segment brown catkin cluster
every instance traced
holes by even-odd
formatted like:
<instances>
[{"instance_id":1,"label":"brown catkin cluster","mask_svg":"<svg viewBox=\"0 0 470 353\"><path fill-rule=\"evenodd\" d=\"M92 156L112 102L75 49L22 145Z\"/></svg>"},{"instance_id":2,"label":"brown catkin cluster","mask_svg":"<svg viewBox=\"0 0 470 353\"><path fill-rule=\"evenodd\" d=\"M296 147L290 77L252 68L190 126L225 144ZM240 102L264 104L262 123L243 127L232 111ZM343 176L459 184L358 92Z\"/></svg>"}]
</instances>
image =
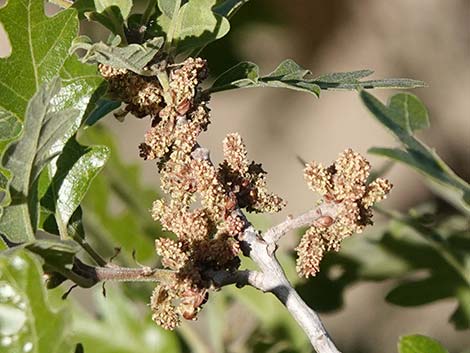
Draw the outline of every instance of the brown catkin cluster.
<instances>
[{"instance_id":1,"label":"brown catkin cluster","mask_svg":"<svg viewBox=\"0 0 470 353\"><path fill-rule=\"evenodd\" d=\"M141 118L148 115L153 116L158 116L159 111L163 108L164 104L163 94L161 86L158 80L155 76L141 76L131 71L124 69L115 68L101 63L98 67L101 74L108 82L108 91L113 97L125 103L127 112L131 112L135 116Z\"/></svg>"},{"instance_id":2,"label":"brown catkin cluster","mask_svg":"<svg viewBox=\"0 0 470 353\"><path fill-rule=\"evenodd\" d=\"M262 168L261 164L257 164L254 162L249 163L247 157L247 152L242 140L238 132L227 135L223 142L224 160L219 167L219 174L223 181L222 183L226 189L226 193L232 197L234 202L241 208L245 208L251 212L265 212L274 213L279 211L285 206L285 202L278 196L268 192L265 177L266 173Z\"/></svg>"},{"instance_id":3,"label":"brown catkin cluster","mask_svg":"<svg viewBox=\"0 0 470 353\"><path fill-rule=\"evenodd\" d=\"M267 191L265 173L259 164L248 162L246 149L239 134L231 134L223 141L224 160L217 168L207 159L196 156L197 139L209 124L208 98L201 93L200 84L207 77L206 61L200 58L188 58L183 63L161 67L168 82L161 85L156 76L144 77L128 71L101 65L99 70L109 83L111 93L127 104L126 110L139 117L150 115L151 126L145 135L145 141L139 146L141 158L157 161L161 175L162 190L170 197L170 201L158 200L153 203L152 217L161 223L164 229L175 234L175 239L165 238L156 239L156 253L161 257L161 264L174 272L173 280L162 283L155 288L151 301L153 320L166 329L174 329L180 322L181 318L194 319L207 298L211 283L203 275L208 271L226 270L233 271L239 267L240 238L246 226L245 221L237 212L238 208L259 212L276 212L285 204L279 197Z\"/></svg>"},{"instance_id":4,"label":"brown catkin cluster","mask_svg":"<svg viewBox=\"0 0 470 353\"><path fill-rule=\"evenodd\" d=\"M334 219L327 215L315 223L307 231L296 249L298 254L297 265L297 270L299 274L306 277L313 276L319 271L319 264L325 252L331 250L338 251L342 240L354 233L360 233L366 225L372 224L372 218L371 205L385 198L393 186L388 180L379 178L367 185L370 169L370 165L366 159L350 149L346 149L338 158L333 165L327 168L314 161L306 165L304 176L310 188L323 196L322 202L333 203L336 214Z\"/></svg>"}]
</instances>

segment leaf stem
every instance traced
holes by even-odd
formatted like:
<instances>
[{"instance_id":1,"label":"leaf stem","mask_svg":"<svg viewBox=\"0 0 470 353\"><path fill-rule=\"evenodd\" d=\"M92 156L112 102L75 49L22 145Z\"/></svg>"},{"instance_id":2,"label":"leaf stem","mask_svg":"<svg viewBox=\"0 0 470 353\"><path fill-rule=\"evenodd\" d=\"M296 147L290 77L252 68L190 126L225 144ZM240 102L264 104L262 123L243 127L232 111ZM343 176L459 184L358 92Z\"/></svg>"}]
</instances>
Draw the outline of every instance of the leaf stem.
<instances>
[{"instance_id":1,"label":"leaf stem","mask_svg":"<svg viewBox=\"0 0 470 353\"><path fill-rule=\"evenodd\" d=\"M90 245L87 241L82 238L78 236L74 237L73 238L95 262L96 264L100 266L104 266L107 264L106 260L99 255Z\"/></svg>"}]
</instances>

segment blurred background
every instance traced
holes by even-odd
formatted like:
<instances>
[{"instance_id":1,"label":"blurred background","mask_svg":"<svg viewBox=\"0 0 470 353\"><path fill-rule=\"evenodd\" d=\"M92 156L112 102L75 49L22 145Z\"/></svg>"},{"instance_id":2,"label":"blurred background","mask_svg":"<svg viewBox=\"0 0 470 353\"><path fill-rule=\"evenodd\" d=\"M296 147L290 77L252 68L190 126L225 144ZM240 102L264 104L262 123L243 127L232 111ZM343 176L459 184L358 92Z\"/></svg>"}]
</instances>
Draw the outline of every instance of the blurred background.
<instances>
[{"instance_id":1,"label":"blurred background","mask_svg":"<svg viewBox=\"0 0 470 353\"><path fill-rule=\"evenodd\" d=\"M354 0L315 1L311 0L251 0L233 17L231 31L227 37L207 47L202 56L208 58L212 79L242 59L257 63L263 73L268 73L286 58L291 58L317 75L330 72L370 69L376 70L373 78L408 77L425 81L429 87L412 91L422 99L429 109L431 127L418 135L428 144L434 147L448 164L466 181L470 179L470 0ZM256 221L264 227L310 208L318 197L309 191L304 181L298 157L328 164L342 151L349 147L365 155L371 146L396 146L393 137L373 120L355 92L322 92L320 100L299 92L267 88L230 91L214 94L211 101L212 123L200 142L210 148L213 158L219 162L221 155L221 141L228 132L238 131L244 139L251 159L262 163L268 174L269 188L288 201L288 206L279 215L258 217ZM384 298L391 287L393 279L379 282L362 281L349 285L345 290L341 307L322 314L322 319L338 346L345 352L395 352L397 336L419 332L440 340L452 353L470 347L469 331L457 331L448 322L449 313L455 309L455 301L443 300L424 306L404 308L387 304ZM202 337L203 351L219 353L224 345L227 352L294 352L289 343L267 350L261 344L268 334L257 326L259 318L253 313L255 309L236 297L225 299L216 294L211 297L198 322L185 322L179 334L190 341L194 335ZM124 163L138 164L143 172L137 178L150 189L158 190L158 177L154 162L139 160L137 147L148 127L148 120L127 119L122 124L111 117L103 122L111 130ZM395 187L385 206L403 211L434 199L419 175L404 166L395 165L387 175ZM85 304L90 297L88 291L77 291L71 294ZM294 247L299 235L293 233L285 242L285 248ZM222 308L226 319L213 322L216 308ZM0 33L2 57L9 51L4 35ZM367 156L375 167L380 167L386 161L374 156ZM372 92L383 100L392 95L390 90ZM230 293L235 291L243 292L238 296L252 296L250 289L226 289ZM221 329L222 343L214 343L210 336ZM99 27L83 24L84 32L97 31ZM123 206L117 202L111 207L117 215ZM151 197L140 205L144 210L150 208ZM275 313L284 310L280 305L272 304ZM315 296L316 287L302 294ZM287 253L285 262L292 265L292 257ZM111 256L111 243L105 247ZM89 203L97 202L91 194ZM291 334L291 340L302 335ZM379 216L377 230L381 229ZM265 300L262 295L255 300Z\"/></svg>"}]
</instances>

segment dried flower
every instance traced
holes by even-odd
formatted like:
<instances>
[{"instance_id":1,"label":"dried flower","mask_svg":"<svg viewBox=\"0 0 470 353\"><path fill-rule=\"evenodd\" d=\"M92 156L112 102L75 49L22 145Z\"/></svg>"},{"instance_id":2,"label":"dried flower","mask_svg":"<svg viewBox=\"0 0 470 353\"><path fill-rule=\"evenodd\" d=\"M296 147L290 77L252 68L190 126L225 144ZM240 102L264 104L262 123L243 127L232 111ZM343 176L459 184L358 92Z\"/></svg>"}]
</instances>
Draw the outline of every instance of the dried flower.
<instances>
[{"instance_id":1,"label":"dried flower","mask_svg":"<svg viewBox=\"0 0 470 353\"><path fill-rule=\"evenodd\" d=\"M219 166L219 177L226 189L227 193L236 197L239 208L245 208L250 212L267 212L272 213L279 212L285 205L284 201L278 196L268 192L266 182L266 172L262 169L261 165L254 162L248 163L246 148L239 134L233 133L228 135L223 141L224 157L224 161Z\"/></svg>"},{"instance_id":2,"label":"dried flower","mask_svg":"<svg viewBox=\"0 0 470 353\"><path fill-rule=\"evenodd\" d=\"M157 117L163 106L163 94L161 86L156 77L141 76L131 71L115 68L101 63L98 67L101 74L108 82L109 86L109 91L111 95L127 104L126 111L130 112L137 117L141 118L149 115L153 117Z\"/></svg>"},{"instance_id":3,"label":"dried flower","mask_svg":"<svg viewBox=\"0 0 470 353\"><path fill-rule=\"evenodd\" d=\"M233 133L227 135L223 142L223 146L224 158L230 168L234 171L243 175L247 173L249 164L247 158L247 151L241 137L238 133Z\"/></svg>"},{"instance_id":4,"label":"dried flower","mask_svg":"<svg viewBox=\"0 0 470 353\"><path fill-rule=\"evenodd\" d=\"M268 192L266 185L266 174L259 164L248 162L246 149L240 136L236 133L228 135L223 143L224 161L217 168L209 160L197 157L197 139L210 123L209 109L207 105L208 97L202 94L200 85L207 75L207 62L200 58L189 58L178 64L159 63L160 74L168 79L168 84L160 83L157 76L141 76L130 71L101 65L100 72L108 80L110 93L127 104L125 110L138 117L151 116L151 125L145 135L144 141L139 147L141 157L148 160L156 160L161 174L161 188L170 197L170 201L156 200L152 208L152 217L161 223L164 229L175 234L175 239L161 238L155 241L156 252L161 258L162 265L175 273L171 280L156 287L151 298L152 319L159 325L170 330L179 325L181 318L194 319L207 299L210 283L204 279L204 273L209 270L234 270L239 267L240 239L246 226L245 220L235 211L239 208L257 212L278 212L284 204L281 198ZM200 205L194 206L198 200Z\"/></svg>"},{"instance_id":5,"label":"dried flower","mask_svg":"<svg viewBox=\"0 0 470 353\"><path fill-rule=\"evenodd\" d=\"M176 297L176 295L163 286L160 285L155 288L153 292L150 300L150 304L152 311L152 320L164 328L168 330L172 330L179 326L180 322L180 317L175 307L172 302Z\"/></svg>"},{"instance_id":6,"label":"dried flower","mask_svg":"<svg viewBox=\"0 0 470 353\"><path fill-rule=\"evenodd\" d=\"M319 266L325 252L326 248L322 234L324 229L320 227L311 227L305 233L296 249L298 256L296 269L298 273L304 275L305 277L314 276L319 270Z\"/></svg>"}]
</instances>

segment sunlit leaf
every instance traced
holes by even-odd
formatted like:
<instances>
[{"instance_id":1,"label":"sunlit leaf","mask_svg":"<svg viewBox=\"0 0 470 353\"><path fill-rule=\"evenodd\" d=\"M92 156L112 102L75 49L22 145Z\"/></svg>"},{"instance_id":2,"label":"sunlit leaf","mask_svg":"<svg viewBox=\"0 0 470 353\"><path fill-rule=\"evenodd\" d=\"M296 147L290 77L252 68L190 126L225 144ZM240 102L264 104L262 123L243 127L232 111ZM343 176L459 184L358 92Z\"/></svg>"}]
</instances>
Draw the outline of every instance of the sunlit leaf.
<instances>
[{"instance_id":1,"label":"sunlit leaf","mask_svg":"<svg viewBox=\"0 0 470 353\"><path fill-rule=\"evenodd\" d=\"M190 0L179 9L176 21L172 40L177 46L179 52L202 48L211 42L221 38L227 34L230 29L229 21L224 17L217 14L212 11L212 7L216 4L216 0Z\"/></svg>"},{"instance_id":2,"label":"sunlit leaf","mask_svg":"<svg viewBox=\"0 0 470 353\"><path fill-rule=\"evenodd\" d=\"M43 283L41 266L32 254L24 250L12 251L8 255L0 253L0 341L0 352L4 353L17 352L36 352L65 353L74 352L66 334L70 326L70 316L66 308L56 309L49 304Z\"/></svg>"},{"instance_id":3,"label":"sunlit leaf","mask_svg":"<svg viewBox=\"0 0 470 353\"><path fill-rule=\"evenodd\" d=\"M37 225L38 200L34 186L41 171L47 162L55 155L51 148L73 125L79 116L80 111L73 109L61 110L56 111L52 100L60 91L60 81L56 79L49 86L45 85L39 91L31 100L27 108L24 132L20 140L16 142L6 151L4 159L4 166L12 172L13 176L10 186L12 201L11 205L6 208L0 220L0 231L11 241L18 243L33 240Z\"/></svg>"},{"instance_id":4,"label":"sunlit leaf","mask_svg":"<svg viewBox=\"0 0 470 353\"><path fill-rule=\"evenodd\" d=\"M357 83L361 79L370 76L375 72L373 70L365 69L366 70L361 70L346 72L340 72L323 74L314 78L316 81L324 83L340 84Z\"/></svg>"},{"instance_id":5,"label":"sunlit leaf","mask_svg":"<svg viewBox=\"0 0 470 353\"><path fill-rule=\"evenodd\" d=\"M79 70L74 72L74 77L65 73L65 68L69 62L68 49L78 30L78 21L75 10L65 10L50 18L44 15L43 1L26 0L24 1L9 1L0 11L0 20L7 34L12 45L12 52L10 56L4 59L0 57L0 85L2 94L0 96L0 159L9 144L15 139L19 137L25 117L26 108L29 100L41 85L59 74L64 78L63 89L64 93L69 95L68 99L62 99L74 105L79 103L86 104L89 97L80 94L88 87L84 86L76 95L66 88L74 86L76 76ZM12 176L6 169L0 167L0 206L6 206L10 201L8 186ZM90 83L90 75L84 80Z\"/></svg>"}]
</instances>

